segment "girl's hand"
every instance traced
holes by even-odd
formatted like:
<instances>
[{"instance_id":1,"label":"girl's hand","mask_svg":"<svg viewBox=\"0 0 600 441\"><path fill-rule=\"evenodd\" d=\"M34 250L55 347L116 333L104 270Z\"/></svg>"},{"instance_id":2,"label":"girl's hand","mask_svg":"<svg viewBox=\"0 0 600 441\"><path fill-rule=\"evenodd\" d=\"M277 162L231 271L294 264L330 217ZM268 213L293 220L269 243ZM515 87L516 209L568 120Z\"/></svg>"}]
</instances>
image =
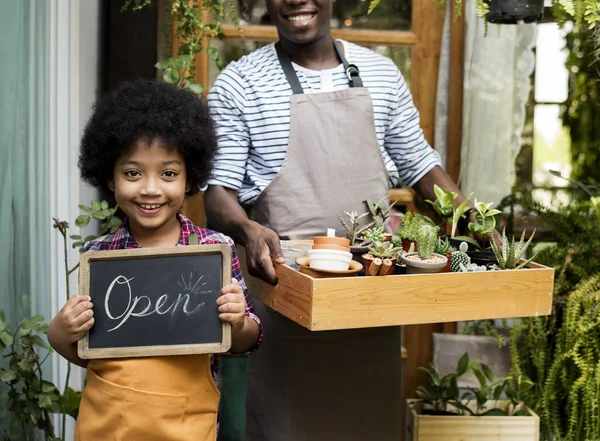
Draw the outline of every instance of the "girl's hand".
<instances>
[{"instance_id":1,"label":"girl's hand","mask_svg":"<svg viewBox=\"0 0 600 441\"><path fill-rule=\"evenodd\" d=\"M60 345L70 345L75 343L84 336L87 331L93 326L94 322L91 299L89 296L83 296L75 295L68 300L63 307L49 325L48 336L52 343Z\"/></svg>"},{"instance_id":2,"label":"girl's hand","mask_svg":"<svg viewBox=\"0 0 600 441\"><path fill-rule=\"evenodd\" d=\"M243 328L245 319L246 301L244 294L236 279L232 279L232 283L222 288L221 295L217 300L219 314L219 318L223 321L231 323L233 331L237 331Z\"/></svg>"}]
</instances>

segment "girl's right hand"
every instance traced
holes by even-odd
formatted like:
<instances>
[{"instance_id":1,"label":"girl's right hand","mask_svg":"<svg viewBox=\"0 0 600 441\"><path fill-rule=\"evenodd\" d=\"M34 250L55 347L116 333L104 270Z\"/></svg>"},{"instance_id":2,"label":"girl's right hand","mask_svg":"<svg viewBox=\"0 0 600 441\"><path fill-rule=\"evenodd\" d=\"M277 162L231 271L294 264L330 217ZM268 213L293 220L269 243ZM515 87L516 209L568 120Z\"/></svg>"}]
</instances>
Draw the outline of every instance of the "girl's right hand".
<instances>
[{"instance_id":1,"label":"girl's right hand","mask_svg":"<svg viewBox=\"0 0 600 441\"><path fill-rule=\"evenodd\" d=\"M70 345L76 342L83 337L88 330L93 326L94 322L91 299L89 296L85 296L74 295L66 303L49 325L48 336L51 341L60 344Z\"/></svg>"}]
</instances>

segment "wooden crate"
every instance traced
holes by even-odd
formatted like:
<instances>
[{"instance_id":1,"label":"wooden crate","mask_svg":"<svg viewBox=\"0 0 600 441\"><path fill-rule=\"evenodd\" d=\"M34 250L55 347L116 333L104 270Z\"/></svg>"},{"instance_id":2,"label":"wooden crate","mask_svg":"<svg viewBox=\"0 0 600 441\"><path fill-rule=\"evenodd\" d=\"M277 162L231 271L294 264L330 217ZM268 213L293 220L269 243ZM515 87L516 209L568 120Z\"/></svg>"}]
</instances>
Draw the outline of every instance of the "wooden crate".
<instances>
[{"instance_id":1,"label":"wooden crate","mask_svg":"<svg viewBox=\"0 0 600 441\"><path fill-rule=\"evenodd\" d=\"M554 269L532 263L528 269L469 273L451 273L366 277L314 278L299 272L286 265L280 265L277 269L279 282L276 287L248 275L246 280L251 294L263 303L306 328L315 331L476 320L547 315L551 313L554 273Z\"/></svg>"},{"instance_id":2,"label":"wooden crate","mask_svg":"<svg viewBox=\"0 0 600 441\"><path fill-rule=\"evenodd\" d=\"M539 418L531 409L527 408L531 416L516 416L512 417L494 416L487 417L483 416L440 416L422 415L410 404L412 400L407 401L407 423L404 441L539 441Z\"/></svg>"}]
</instances>

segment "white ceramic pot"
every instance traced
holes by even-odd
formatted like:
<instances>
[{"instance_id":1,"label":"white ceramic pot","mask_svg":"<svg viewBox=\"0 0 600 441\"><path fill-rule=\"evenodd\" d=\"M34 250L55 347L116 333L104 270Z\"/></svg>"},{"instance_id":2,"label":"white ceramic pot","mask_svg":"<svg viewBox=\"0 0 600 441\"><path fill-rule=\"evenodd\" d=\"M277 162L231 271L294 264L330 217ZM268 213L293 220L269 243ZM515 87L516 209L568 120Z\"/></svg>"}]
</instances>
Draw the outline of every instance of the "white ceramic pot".
<instances>
[{"instance_id":1,"label":"white ceramic pot","mask_svg":"<svg viewBox=\"0 0 600 441\"><path fill-rule=\"evenodd\" d=\"M344 271L348 270L352 259L352 254L349 252L325 249L319 249L315 250L309 250L308 253L309 264L311 268L324 271Z\"/></svg>"},{"instance_id":2,"label":"white ceramic pot","mask_svg":"<svg viewBox=\"0 0 600 441\"><path fill-rule=\"evenodd\" d=\"M409 274L436 273L442 272L443 269L447 263L448 260L446 256L439 255L434 253L435 258L436 257L435 261L425 261L417 260L417 261L406 258L409 256L418 256L418 253L408 253L401 258L406 265L406 273Z\"/></svg>"}]
</instances>

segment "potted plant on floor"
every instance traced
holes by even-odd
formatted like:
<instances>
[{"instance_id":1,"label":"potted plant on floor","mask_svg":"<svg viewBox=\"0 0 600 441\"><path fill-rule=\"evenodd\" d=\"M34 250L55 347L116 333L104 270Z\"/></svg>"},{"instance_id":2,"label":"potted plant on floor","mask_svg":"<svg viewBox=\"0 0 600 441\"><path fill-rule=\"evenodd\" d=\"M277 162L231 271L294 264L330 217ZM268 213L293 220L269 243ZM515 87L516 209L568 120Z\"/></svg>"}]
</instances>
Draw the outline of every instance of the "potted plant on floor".
<instances>
[{"instance_id":1,"label":"potted plant on floor","mask_svg":"<svg viewBox=\"0 0 600 441\"><path fill-rule=\"evenodd\" d=\"M534 384L523 376L495 379L491 369L484 364L469 360L466 352L460 359L455 371L442 375L434 365L430 364L424 369L428 376L427 383L417 389L418 400L408 400L407 413L407 425L405 441L425 441L442 438L446 441L456 441L486 439L505 441L517 439L539 440L539 417L522 403ZM459 378L469 371L473 372L479 383L478 387L461 390L459 386Z\"/></svg>"},{"instance_id":2,"label":"potted plant on floor","mask_svg":"<svg viewBox=\"0 0 600 441\"><path fill-rule=\"evenodd\" d=\"M447 256L433 253L437 242L439 227L428 225L422 225L417 234L418 252L408 253L403 256L402 259L406 266L406 274L435 273L442 272L448 261Z\"/></svg>"}]
</instances>

